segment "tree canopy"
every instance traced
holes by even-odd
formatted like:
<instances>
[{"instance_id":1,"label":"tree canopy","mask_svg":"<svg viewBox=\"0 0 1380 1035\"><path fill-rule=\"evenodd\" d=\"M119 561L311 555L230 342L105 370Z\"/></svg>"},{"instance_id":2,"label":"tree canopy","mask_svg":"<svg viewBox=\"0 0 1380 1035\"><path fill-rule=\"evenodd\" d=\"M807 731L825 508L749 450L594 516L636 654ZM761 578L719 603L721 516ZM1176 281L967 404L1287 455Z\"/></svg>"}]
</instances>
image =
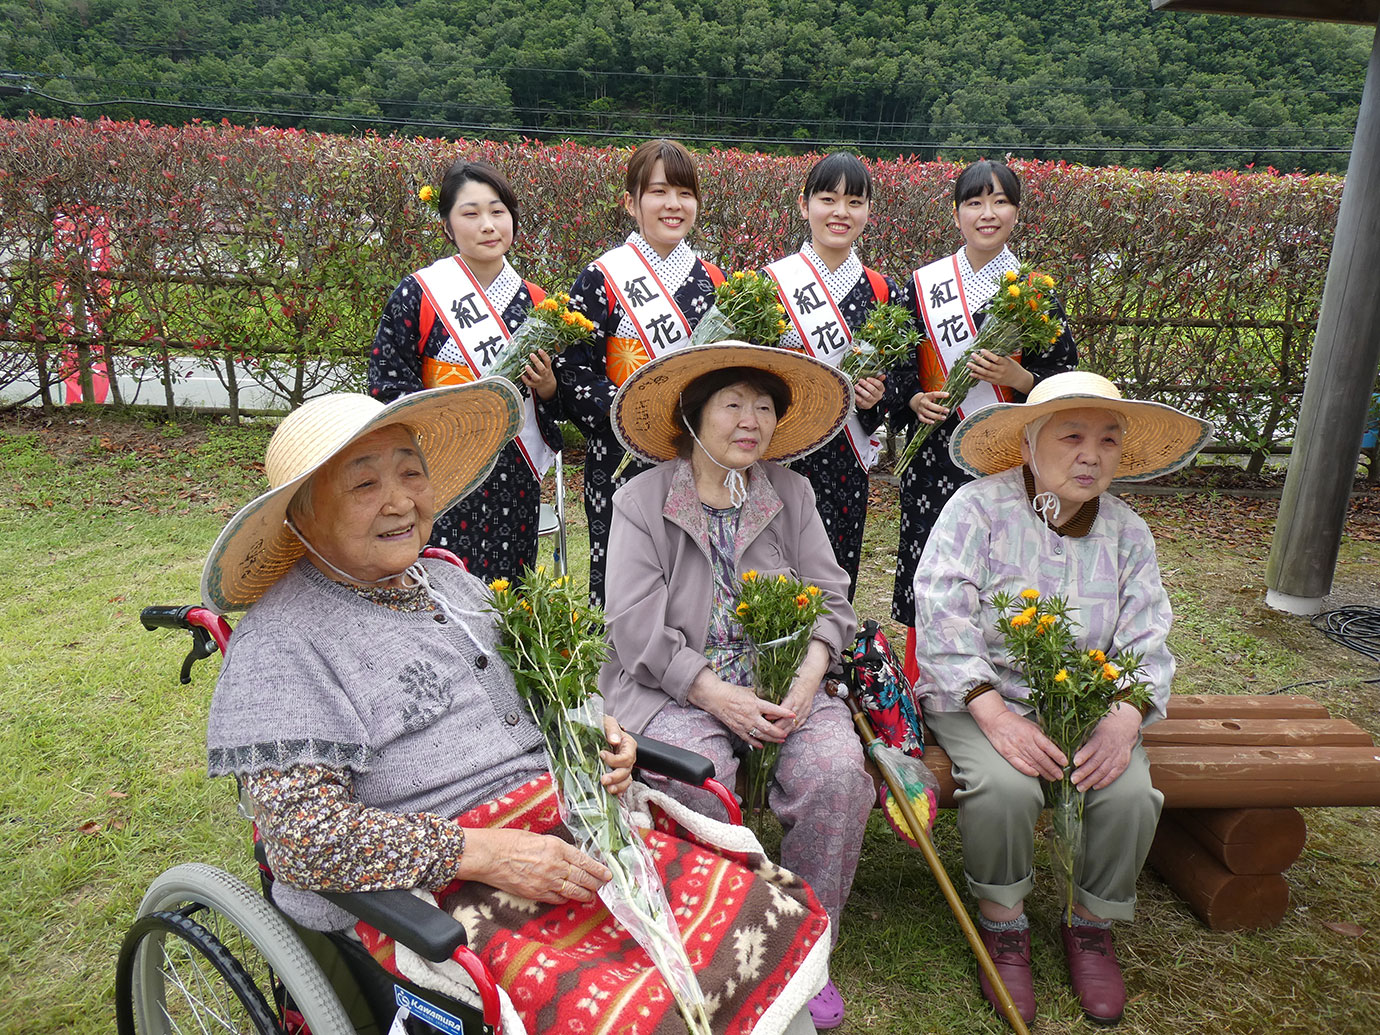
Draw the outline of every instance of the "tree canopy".
<instances>
[{"instance_id":1,"label":"tree canopy","mask_svg":"<svg viewBox=\"0 0 1380 1035\"><path fill-rule=\"evenodd\" d=\"M1373 33L1365 27L1151 12L1148 0L1014 0L981 6L964 0L427 0L198 0L10 0L0 3L0 72L23 74L30 94L0 98L0 114L95 115L179 123L198 118L325 129L505 137L559 135L598 143L670 134L694 143L781 150L848 144L873 155L963 158L1002 153L1083 163L1175 168L1267 166L1323 172L1344 170Z\"/></svg>"}]
</instances>

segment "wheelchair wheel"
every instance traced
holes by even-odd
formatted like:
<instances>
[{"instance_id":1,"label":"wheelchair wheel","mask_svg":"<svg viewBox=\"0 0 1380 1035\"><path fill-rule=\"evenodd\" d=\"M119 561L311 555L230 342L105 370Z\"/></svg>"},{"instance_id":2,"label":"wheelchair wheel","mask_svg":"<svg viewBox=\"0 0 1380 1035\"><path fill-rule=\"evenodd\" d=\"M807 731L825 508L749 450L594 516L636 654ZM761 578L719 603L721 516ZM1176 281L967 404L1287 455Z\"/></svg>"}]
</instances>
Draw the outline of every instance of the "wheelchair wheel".
<instances>
[{"instance_id":1,"label":"wheelchair wheel","mask_svg":"<svg viewBox=\"0 0 1380 1035\"><path fill-rule=\"evenodd\" d=\"M139 907L140 918L157 913L182 913L204 929L235 961L269 1007L276 1021L268 1031L292 1033L304 1023L313 1035L354 1035L355 1029L326 977L286 918L264 898L227 872L204 864L192 863L173 867L154 880ZM122 953L116 989L129 988L129 995L117 995L117 1016L121 1035L169 1031L159 1014L159 996L164 986L158 952Z\"/></svg>"},{"instance_id":2,"label":"wheelchair wheel","mask_svg":"<svg viewBox=\"0 0 1380 1035\"><path fill-rule=\"evenodd\" d=\"M123 940L116 992L120 1002L134 1005L134 1012L147 1020L143 1031L163 1033L190 1031L279 1035L282 1030L259 989L237 961L206 928L178 912L157 912L139 918ZM133 975L142 977L136 989ZM135 1003L136 993L142 1002Z\"/></svg>"}]
</instances>

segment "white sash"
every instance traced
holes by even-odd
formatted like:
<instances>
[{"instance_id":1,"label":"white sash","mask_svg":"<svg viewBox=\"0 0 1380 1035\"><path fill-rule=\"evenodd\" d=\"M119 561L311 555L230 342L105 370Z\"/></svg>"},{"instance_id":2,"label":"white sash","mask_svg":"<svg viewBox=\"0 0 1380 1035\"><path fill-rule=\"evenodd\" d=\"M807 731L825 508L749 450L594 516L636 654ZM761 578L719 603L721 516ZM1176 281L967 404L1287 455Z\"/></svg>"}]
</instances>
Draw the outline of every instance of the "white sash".
<instances>
[{"instance_id":1,"label":"white sash","mask_svg":"<svg viewBox=\"0 0 1380 1035\"><path fill-rule=\"evenodd\" d=\"M835 367L839 366L852 341L852 334L835 301L813 264L800 252L767 265L766 270L777 284L778 293L807 353ZM867 435L851 405L844 431L858 461L864 470L870 470L880 453L882 442L878 435Z\"/></svg>"},{"instance_id":2,"label":"white sash","mask_svg":"<svg viewBox=\"0 0 1380 1035\"><path fill-rule=\"evenodd\" d=\"M685 316L675 302L673 296L653 270L640 250L632 244L624 244L613 249L594 262L604 275L607 289L611 292L634 327L650 359L688 345L691 337L691 328Z\"/></svg>"},{"instance_id":3,"label":"white sash","mask_svg":"<svg viewBox=\"0 0 1380 1035\"><path fill-rule=\"evenodd\" d=\"M476 379L484 377L497 361L511 337L506 324L472 273L457 254L442 259L414 274L456 349ZM536 478L540 481L554 461L555 453L546 444L540 433L533 393L529 390L524 397L525 421L515 440L520 452Z\"/></svg>"},{"instance_id":4,"label":"white sash","mask_svg":"<svg viewBox=\"0 0 1380 1035\"><path fill-rule=\"evenodd\" d=\"M915 271L913 277L919 306L933 354L946 378L950 369L975 342L977 328L967 302L957 254L950 257L933 262ZM985 406L1011 400L994 386L984 381L976 381L968 392L963 404L957 410L960 418Z\"/></svg>"}]
</instances>

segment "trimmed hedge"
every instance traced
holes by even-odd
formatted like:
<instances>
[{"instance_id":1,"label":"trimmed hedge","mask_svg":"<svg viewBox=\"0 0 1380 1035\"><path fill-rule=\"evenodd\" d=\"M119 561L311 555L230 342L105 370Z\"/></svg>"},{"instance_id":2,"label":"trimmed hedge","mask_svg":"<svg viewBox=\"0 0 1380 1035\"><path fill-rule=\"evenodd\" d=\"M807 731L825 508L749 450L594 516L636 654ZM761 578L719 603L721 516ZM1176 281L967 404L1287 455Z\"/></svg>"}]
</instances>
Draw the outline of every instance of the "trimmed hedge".
<instances>
[{"instance_id":1,"label":"trimmed hedge","mask_svg":"<svg viewBox=\"0 0 1380 1035\"><path fill-rule=\"evenodd\" d=\"M521 200L520 227L511 258L523 274L551 288L568 284L582 265L625 235L630 226L618 205L627 150L573 145L341 136L206 123L173 128L126 121L0 121L0 335L51 379L55 352L100 350L171 379L171 356L192 352L215 362L235 389L249 375L294 405L343 363L359 368L383 302L402 276L448 250L433 209L416 197L456 156L487 157L507 172ZM1342 185L1341 178L1260 172L1170 173L1015 160L1025 190L1014 246L1057 277L1086 366L1109 375L1130 393L1181 403L1217 422L1221 437L1262 451L1290 431L1313 336ZM699 157L705 197L692 244L730 269L755 267L798 246L806 230L792 203L815 156L773 156L714 150ZM958 246L949 194L956 164L901 160L874 162L873 221L858 246L865 262L899 276ZM65 219L109 234L109 268L96 272L80 248L54 247L54 224Z\"/></svg>"}]
</instances>

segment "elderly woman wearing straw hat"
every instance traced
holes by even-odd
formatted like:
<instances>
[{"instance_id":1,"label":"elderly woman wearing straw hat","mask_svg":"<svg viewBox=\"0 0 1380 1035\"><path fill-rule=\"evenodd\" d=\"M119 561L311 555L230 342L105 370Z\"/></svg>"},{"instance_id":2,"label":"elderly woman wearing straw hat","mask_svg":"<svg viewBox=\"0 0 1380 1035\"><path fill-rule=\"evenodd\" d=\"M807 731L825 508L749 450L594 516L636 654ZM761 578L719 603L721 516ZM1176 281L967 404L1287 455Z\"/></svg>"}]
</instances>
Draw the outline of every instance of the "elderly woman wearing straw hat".
<instances>
[{"instance_id":1,"label":"elderly woman wearing straw hat","mask_svg":"<svg viewBox=\"0 0 1380 1035\"><path fill-rule=\"evenodd\" d=\"M851 387L839 370L803 354L729 341L670 353L639 368L621 388L612 406L613 428L628 451L658 466L634 479L615 495L610 542L607 629L615 651L599 678L607 707L633 729L711 757L721 780L734 781L739 755L773 742L782 746L768 802L784 827L781 864L808 880L830 915L835 936L858 860L864 825L876 795L845 705L821 691L822 680L854 635L857 620L847 598L849 578L836 561L807 479L771 462L803 456L834 436L850 413ZM816 622L809 647L791 690L779 706L754 695L748 647L733 607L743 574L754 569L764 576L789 573L821 588L829 611ZM843 1004L831 981L810 1006L817 1028L835 1028L842 1020ZM710 815L722 808L704 792L681 787L670 792Z\"/></svg>"},{"instance_id":2,"label":"elderly woman wearing straw hat","mask_svg":"<svg viewBox=\"0 0 1380 1035\"><path fill-rule=\"evenodd\" d=\"M451 563L419 559L435 516L480 484L523 421L522 399L507 381L494 378L410 394L387 406L364 395L339 394L312 400L284 420L269 443L265 466L272 488L233 517L207 557L202 598L218 612L248 609L230 642L211 707L208 734L210 774L235 774L250 799L275 877L274 901L298 923L321 931L348 927L354 919L315 892L425 887L466 924L470 942L504 987L504 1030L562 1030L587 1012L587 989L623 990L607 1008L654 1032L684 1031L669 991L644 952L609 916L596 896L610 871L564 838L540 733L497 650L498 630L485 584ZM705 953L696 975L716 1004L714 1031L746 1032L767 1014L769 1031L798 1030L808 998L823 984L826 918L791 874L770 883L741 865L676 838L653 832L648 839L669 894L700 896L715 917L694 916L699 935L732 938L775 906L785 922L761 982L749 985L728 953ZM628 786L636 743L607 718L604 784L618 794ZM729 904L684 885L691 871L743 889ZM495 960L539 953L542 967L499 967Z\"/></svg>"},{"instance_id":3,"label":"elderly woman wearing straw hat","mask_svg":"<svg viewBox=\"0 0 1380 1035\"><path fill-rule=\"evenodd\" d=\"M1084 848L1077 882L1073 927L1060 926L1073 986L1088 1017L1104 1024L1120 1020L1126 993L1109 930L1112 920L1132 920L1136 882L1154 833L1163 797L1152 787L1139 729L1164 715L1175 665L1165 643L1172 618L1149 528L1126 504L1106 492L1113 478L1144 480L1179 469L1210 439L1210 426L1167 405L1123 399L1113 383L1094 373L1069 372L1044 379L1023 404L1001 403L981 409L957 426L950 449L954 460L980 478L960 488L943 509L914 575L921 695L931 731L953 761L966 876L979 905L981 933L1014 1000L1028 1021L1036 1011L1030 971L1030 934L1023 903L1032 886L1033 830L1043 804L1040 777L1056 781L1070 764L1075 785L1086 792ZM1104 717L1086 744L1069 760L1030 718L1026 689L1008 658L992 604L997 593L1019 594L1028 587L1069 600L1082 649L1141 655L1140 677L1152 686L1152 703L1146 714L1123 701ZM996 1003L985 978L982 991Z\"/></svg>"}]
</instances>

